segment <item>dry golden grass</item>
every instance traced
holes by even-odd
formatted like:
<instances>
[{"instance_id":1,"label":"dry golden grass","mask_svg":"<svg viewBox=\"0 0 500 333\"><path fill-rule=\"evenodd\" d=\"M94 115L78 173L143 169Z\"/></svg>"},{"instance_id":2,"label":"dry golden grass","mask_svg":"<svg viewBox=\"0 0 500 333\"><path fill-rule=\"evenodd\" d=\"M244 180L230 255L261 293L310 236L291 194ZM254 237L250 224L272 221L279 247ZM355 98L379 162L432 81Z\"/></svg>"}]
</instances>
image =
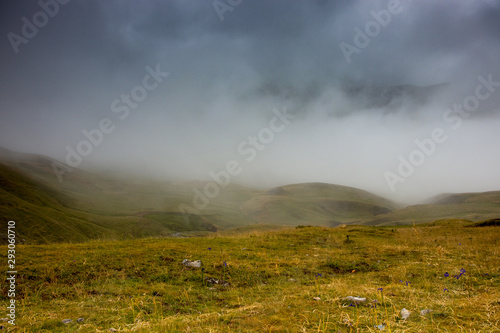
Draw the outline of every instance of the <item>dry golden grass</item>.
<instances>
[{"instance_id":1,"label":"dry golden grass","mask_svg":"<svg viewBox=\"0 0 500 333\"><path fill-rule=\"evenodd\" d=\"M17 316L16 327L5 323L7 331L26 332L108 332L111 327L120 332L379 332L378 325L385 324L384 332L500 332L500 235L498 227L472 227L456 222L426 226L387 228L350 226L343 228L310 227L210 237L181 239L168 238L35 246L18 246ZM207 285L203 282L201 269L186 268L180 263L184 258L203 260L203 276L226 280L232 284L228 287ZM367 303L356 306L345 300L346 296L367 297ZM408 320L402 320L400 312L403 307L412 312ZM6 305L8 301L5 285L1 299ZM431 313L421 316L420 310L431 309ZM61 323L66 317L73 320L69 325ZM77 323L76 318L84 318L83 323ZM462 268L466 272L457 278ZM0 249L5 256L6 248Z\"/></svg>"}]
</instances>

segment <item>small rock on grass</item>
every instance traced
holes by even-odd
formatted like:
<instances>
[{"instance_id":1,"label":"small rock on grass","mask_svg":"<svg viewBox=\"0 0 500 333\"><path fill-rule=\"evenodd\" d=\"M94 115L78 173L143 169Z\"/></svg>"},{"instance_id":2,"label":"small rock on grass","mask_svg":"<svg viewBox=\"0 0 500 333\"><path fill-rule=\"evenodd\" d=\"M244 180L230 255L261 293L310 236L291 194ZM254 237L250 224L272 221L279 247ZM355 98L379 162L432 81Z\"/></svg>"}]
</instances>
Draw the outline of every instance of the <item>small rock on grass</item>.
<instances>
[{"instance_id":1,"label":"small rock on grass","mask_svg":"<svg viewBox=\"0 0 500 333\"><path fill-rule=\"evenodd\" d=\"M71 323L73 321L70 319L64 319L63 318L62 323L67 324Z\"/></svg>"},{"instance_id":2,"label":"small rock on grass","mask_svg":"<svg viewBox=\"0 0 500 333\"><path fill-rule=\"evenodd\" d=\"M362 297L349 296L345 298L345 300L350 301L356 304L358 304L365 303L367 299Z\"/></svg>"},{"instance_id":3,"label":"small rock on grass","mask_svg":"<svg viewBox=\"0 0 500 333\"><path fill-rule=\"evenodd\" d=\"M203 265L202 264L201 260L197 260L193 261L186 259L185 258L182 262L183 265L187 267L199 268Z\"/></svg>"},{"instance_id":4,"label":"small rock on grass","mask_svg":"<svg viewBox=\"0 0 500 333\"><path fill-rule=\"evenodd\" d=\"M116 332L118 331L114 328L110 328L109 331L112 332Z\"/></svg>"},{"instance_id":5,"label":"small rock on grass","mask_svg":"<svg viewBox=\"0 0 500 333\"><path fill-rule=\"evenodd\" d=\"M318 301L322 300L321 299L320 297L313 297L313 300Z\"/></svg>"},{"instance_id":6,"label":"small rock on grass","mask_svg":"<svg viewBox=\"0 0 500 333\"><path fill-rule=\"evenodd\" d=\"M78 318L77 321L78 322L80 323L84 321L84 318Z\"/></svg>"},{"instance_id":7,"label":"small rock on grass","mask_svg":"<svg viewBox=\"0 0 500 333\"><path fill-rule=\"evenodd\" d=\"M404 307L401 311L401 316L403 320L405 320L409 317L411 312L405 308Z\"/></svg>"},{"instance_id":8,"label":"small rock on grass","mask_svg":"<svg viewBox=\"0 0 500 333\"><path fill-rule=\"evenodd\" d=\"M433 310L429 309L424 309L426 310L422 310L421 309L420 314L423 316L431 312Z\"/></svg>"},{"instance_id":9,"label":"small rock on grass","mask_svg":"<svg viewBox=\"0 0 500 333\"><path fill-rule=\"evenodd\" d=\"M231 285L230 282L225 281L221 279L217 279L209 277L207 277L204 279L207 284L216 285L228 286Z\"/></svg>"}]
</instances>

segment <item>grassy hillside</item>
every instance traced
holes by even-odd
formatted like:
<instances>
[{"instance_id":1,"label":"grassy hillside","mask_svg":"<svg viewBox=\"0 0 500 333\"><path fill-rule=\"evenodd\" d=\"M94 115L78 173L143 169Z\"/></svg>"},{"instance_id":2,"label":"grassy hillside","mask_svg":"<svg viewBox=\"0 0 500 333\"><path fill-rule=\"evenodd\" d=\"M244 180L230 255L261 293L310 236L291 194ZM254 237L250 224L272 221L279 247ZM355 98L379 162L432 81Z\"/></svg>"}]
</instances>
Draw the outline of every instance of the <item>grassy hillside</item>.
<instances>
[{"instance_id":1,"label":"grassy hillside","mask_svg":"<svg viewBox=\"0 0 500 333\"><path fill-rule=\"evenodd\" d=\"M395 203L362 190L344 186L320 183L309 183L305 184L297 184L280 187L261 193L243 203L241 210L250 218L262 223L296 225L305 224L334 226L345 223L359 223L363 221L372 219L377 215L389 212L398 207Z\"/></svg>"},{"instance_id":2,"label":"grassy hillside","mask_svg":"<svg viewBox=\"0 0 500 333\"><path fill-rule=\"evenodd\" d=\"M500 205L500 191L489 191L491 192L469 193L449 194L449 193L436 196L428 200L426 203L430 204L441 205L464 204L474 204L487 202L490 203Z\"/></svg>"},{"instance_id":3,"label":"grassy hillside","mask_svg":"<svg viewBox=\"0 0 500 333\"><path fill-rule=\"evenodd\" d=\"M14 220L18 222L16 229L20 241L30 242L34 240L38 242L65 241L82 241L88 239L110 234L112 230L90 223L82 214L68 208L71 203L71 199L65 197L59 192L41 183L27 177L23 174L7 166L0 164L0 211L4 221ZM2 233L2 241L5 242L5 234Z\"/></svg>"},{"instance_id":4,"label":"grassy hillside","mask_svg":"<svg viewBox=\"0 0 500 333\"><path fill-rule=\"evenodd\" d=\"M19 237L18 241L30 243L65 242L79 242L91 239L115 239L154 236L167 236L175 232L212 231L217 229L204 216L193 216L191 225L187 225L179 212L164 213L152 211L142 212L136 207L127 212L125 208L128 196L121 193L117 195L102 190L94 190L98 185L80 188L83 192L77 193L62 189L32 178L14 168L0 164L0 213L5 223L10 220L16 221L16 230ZM99 201L102 206L117 204L113 207L105 209L99 209L99 205L93 204L94 200ZM5 236L3 232L1 241L5 243ZM124 210L117 209L122 206Z\"/></svg>"},{"instance_id":5,"label":"grassy hillside","mask_svg":"<svg viewBox=\"0 0 500 333\"><path fill-rule=\"evenodd\" d=\"M76 169L64 175L64 182L59 182L51 166L54 160L38 155L24 154L3 150L0 154L0 159L5 165L0 171L0 178L11 179L0 211L7 219L22 221L20 232L29 243L39 243L57 241L81 241L94 238L118 239L123 237L166 236L173 233L208 232L257 224L291 225L310 224L334 225L373 217L377 213L388 211L394 207L392 203L363 191L346 187L326 184L303 184L286 186L280 196L273 195L276 190L262 191L231 184L223 189L203 207L196 206L195 190L202 192L208 182L168 182L91 172ZM197 215L191 215L187 224L179 209L180 204L196 207ZM23 193L24 183L30 184L32 198ZM40 198L48 202L40 202Z\"/></svg>"},{"instance_id":6,"label":"grassy hillside","mask_svg":"<svg viewBox=\"0 0 500 333\"><path fill-rule=\"evenodd\" d=\"M53 159L39 155L18 153L0 148L0 162L14 169L33 181L42 183L71 201L71 208L92 215L92 219L100 224L104 220L112 220L114 225L122 221L128 225L130 221L145 222L155 225L155 230L141 230L140 235L154 235L160 231L160 235L166 235L169 231L157 223L158 219L149 220L150 212L161 212L164 217L170 214L172 218L171 224L177 224L174 230L185 229L184 220L179 219L179 204L185 204L193 206L194 188L203 191L206 182L169 182L109 173L84 171L76 168L64 175L63 182L59 182L52 167ZM239 210L239 206L242 202L251 198L258 191L230 183L225 189L204 208L198 211L200 216L191 218L191 220L202 220L220 229L234 227L252 223ZM136 225L133 229L138 230ZM131 235L127 230L126 234Z\"/></svg>"},{"instance_id":7,"label":"grassy hillside","mask_svg":"<svg viewBox=\"0 0 500 333\"><path fill-rule=\"evenodd\" d=\"M438 196L428 201L430 203L423 205L416 205L397 210L377 216L377 218L367 223L369 225L399 225L417 223L427 223L435 220L452 218L457 219L464 219L472 221L478 221L500 217L500 191L495 191L491 192L452 194L447 194Z\"/></svg>"},{"instance_id":8,"label":"grassy hillside","mask_svg":"<svg viewBox=\"0 0 500 333\"><path fill-rule=\"evenodd\" d=\"M373 227L351 226L339 228L303 227L278 231L251 231L241 234L218 233L211 237L176 239L142 239L122 241L96 241L80 244L18 245L17 265L18 269L16 300L18 312L16 327L24 332L109 332L112 328L120 332L379 332L379 324L387 332L500 332L500 234L497 227L475 227L466 222L443 221L430 226L404 227ZM182 265L183 259L202 260L204 268L189 268ZM367 299L362 304L347 300L347 296L359 296ZM8 302L5 283L0 297L3 304ZM401 311L404 307L411 312L407 320L402 319ZM7 248L0 245L0 252L6 261ZM420 310L432 310L421 316ZM13 327L4 322L9 331ZM67 325L63 319L72 319Z\"/></svg>"}]
</instances>

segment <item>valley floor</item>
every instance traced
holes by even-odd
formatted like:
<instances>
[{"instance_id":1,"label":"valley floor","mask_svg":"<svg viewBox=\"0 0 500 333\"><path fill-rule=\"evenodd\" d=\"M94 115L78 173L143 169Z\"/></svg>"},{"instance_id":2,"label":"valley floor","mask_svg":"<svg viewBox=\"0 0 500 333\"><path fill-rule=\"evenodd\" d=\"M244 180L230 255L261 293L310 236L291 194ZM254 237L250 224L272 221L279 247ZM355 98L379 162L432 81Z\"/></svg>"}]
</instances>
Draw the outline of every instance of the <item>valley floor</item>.
<instances>
[{"instance_id":1,"label":"valley floor","mask_svg":"<svg viewBox=\"0 0 500 333\"><path fill-rule=\"evenodd\" d=\"M15 327L6 322L1 323L7 331L24 332L324 332L438 332L500 332L500 233L498 227L476 227L450 222L431 226L403 227L369 227L351 226L334 228L304 227L274 231L250 231L243 234L192 238L153 238L123 241L94 241L80 244L20 245L16 248L17 271L16 290L17 315ZM190 268L182 264L183 259L202 260L203 268ZM0 302L8 305L7 288L4 284ZM367 299L362 303L346 300L346 296L359 296ZM411 315L405 320L400 312L405 307ZM0 249L6 263L7 248L3 245ZM421 316L421 310L433 310ZM63 323L63 319L72 319L68 324Z\"/></svg>"}]
</instances>

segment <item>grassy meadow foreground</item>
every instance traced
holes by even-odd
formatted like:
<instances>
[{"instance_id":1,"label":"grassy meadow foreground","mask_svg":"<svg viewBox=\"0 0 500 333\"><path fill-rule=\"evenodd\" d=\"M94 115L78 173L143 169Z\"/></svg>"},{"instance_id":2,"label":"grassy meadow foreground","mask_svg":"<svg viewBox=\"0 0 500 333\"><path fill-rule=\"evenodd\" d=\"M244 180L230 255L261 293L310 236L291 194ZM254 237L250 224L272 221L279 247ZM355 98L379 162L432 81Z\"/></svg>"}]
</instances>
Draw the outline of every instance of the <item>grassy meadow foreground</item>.
<instances>
[{"instance_id":1,"label":"grassy meadow foreground","mask_svg":"<svg viewBox=\"0 0 500 333\"><path fill-rule=\"evenodd\" d=\"M461 219L418 226L379 227L351 226L333 228L303 227L276 230L227 232L207 237L179 238L153 238L119 241L94 241L78 244L18 245L16 257L18 270L16 327L3 322L6 331L27 332L369 332L474 332L500 332L500 234L496 226L478 227ZM183 259L202 260L203 268L187 268L182 263ZM359 304L343 299L348 296L367 297L366 302ZM400 318L403 307L412 312L407 320ZM5 285L2 294L2 304L8 303ZM427 309L433 310L423 316L419 311ZM69 324L63 324L63 319L73 319ZM5 258L6 246L0 251Z\"/></svg>"}]
</instances>

